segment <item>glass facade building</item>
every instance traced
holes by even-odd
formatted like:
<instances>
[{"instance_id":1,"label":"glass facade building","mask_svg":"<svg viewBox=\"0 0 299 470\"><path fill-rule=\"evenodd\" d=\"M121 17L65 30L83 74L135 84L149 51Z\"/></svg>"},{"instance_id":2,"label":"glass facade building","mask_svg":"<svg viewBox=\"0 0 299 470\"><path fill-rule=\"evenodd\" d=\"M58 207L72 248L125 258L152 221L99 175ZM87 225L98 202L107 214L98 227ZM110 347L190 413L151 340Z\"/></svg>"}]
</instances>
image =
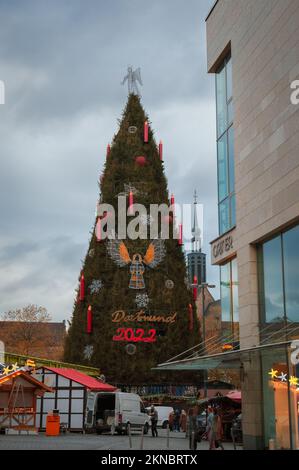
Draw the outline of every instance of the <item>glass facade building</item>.
<instances>
[{"instance_id":1,"label":"glass facade building","mask_svg":"<svg viewBox=\"0 0 299 470\"><path fill-rule=\"evenodd\" d=\"M207 30L207 72L215 75L217 116L216 134L217 144L218 202L219 235L211 241L211 263L221 268L221 283L222 322L228 327L239 326L240 348L226 349L216 367L226 369L233 363L240 368L242 399L242 421L244 449L287 448L299 449L298 437L299 377L299 349L294 361L295 340L299 345L299 290L297 284L299 273L299 164L298 153L299 109L290 102L290 79L298 68L298 44L294 42L295 35L299 33L299 0L275 2L271 0L238 2L238 11L233 0L215 2L206 20ZM212 365L212 358L206 358L197 366ZM238 268L238 276L233 274L234 262ZM273 54L273 44L279 44Z\"/></svg>"},{"instance_id":2,"label":"glass facade building","mask_svg":"<svg viewBox=\"0 0 299 470\"><path fill-rule=\"evenodd\" d=\"M226 232L236 225L235 211L235 183L234 160L233 106L232 85L232 71L231 56L227 56L222 65L216 74L216 95L217 117L217 161L218 183L218 208L219 230L220 235Z\"/></svg>"},{"instance_id":3,"label":"glass facade building","mask_svg":"<svg viewBox=\"0 0 299 470\"><path fill-rule=\"evenodd\" d=\"M238 334L239 330L237 325L239 321L238 300L238 282L237 259L235 258L220 267L220 283L221 305L221 310L223 326L226 325L223 329L223 340L226 342L233 342L238 341Z\"/></svg>"},{"instance_id":4,"label":"glass facade building","mask_svg":"<svg viewBox=\"0 0 299 470\"><path fill-rule=\"evenodd\" d=\"M299 225L279 234L270 240L260 245L258 249L259 276L260 290L260 301L261 323L276 323L291 324L295 322L299 324L299 299L298 278L299 254Z\"/></svg>"},{"instance_id":5,"label":"glass facade building","mask_svg":"<svg viewBox=\"0 0 299 470\"><path fill-rule=\"evenodd\" d=\"M262 366L264 430L265 447L272 438L277 448L299 448L298 432L299 414L299 365L294 364L291 355L290 341L299 338L299 294L297 276L299 261L299 225L298 225L277 235L271 239L258 246L258 255L260 302L260 334L262 342L285 342L285 345L276 346L261 354Z\"/></svg>"},{"instance_id":6,"label":"glass facade building","mask_svg":"<svg viewBox=\"0 0 299 470\"><path fill-rule=\"evenodd\" d=\"M230 230L236 225L235 190L234 147L233 114L232 64L232 59L230 53L223 61L216 74L216 100L217 140L217 166L218 188L218 210L219 232L220 236ZM222 334L224 343L235 343L238 339L238 333L239 329L237 325L239 320L238 311L238 288L237 259L235 258L220 266L220 287L222 319Z\"/></svg>"},{"instance_id":7,"label":"glass facade building","mask_svg":"<svg viewBox=\"0 0 299 470\"><path fill-rule=\"evenodd\" d=\"M263 401L264 447L270 447L271 441L275 443L275 448L282 449L299 449L298 427L299 419L299 386L298 382L299 372L299 365L293 365L290 357L291 351L289 347L285 346L271 348L261 354L262 372Z\"/></svg>"}]
</instances>

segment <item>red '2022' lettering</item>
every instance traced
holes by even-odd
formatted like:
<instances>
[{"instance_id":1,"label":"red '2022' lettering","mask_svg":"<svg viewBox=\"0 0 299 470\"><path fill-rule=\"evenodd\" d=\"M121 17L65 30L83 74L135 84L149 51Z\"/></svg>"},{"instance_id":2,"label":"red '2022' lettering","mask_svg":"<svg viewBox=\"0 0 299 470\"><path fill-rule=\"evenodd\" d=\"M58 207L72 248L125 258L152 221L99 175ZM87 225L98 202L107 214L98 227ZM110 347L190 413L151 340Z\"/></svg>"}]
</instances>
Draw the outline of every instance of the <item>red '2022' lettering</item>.
<instances>
[{"instance_id":1,"label":"red '2022' lettering","mask_svg":"<svg viewBox=\"0 0 299 470\"><path fill-rule=\"evenodd\" d=\"M145 336L145 330L142 328L138 328L135 330L132 328L119 328L116 330L116 334L112 337L113 341L117 341L140 342L155 342L156 340L156 331L155 329L151 329L147 332L147 336Z\"/></svg>"}]
</instances>

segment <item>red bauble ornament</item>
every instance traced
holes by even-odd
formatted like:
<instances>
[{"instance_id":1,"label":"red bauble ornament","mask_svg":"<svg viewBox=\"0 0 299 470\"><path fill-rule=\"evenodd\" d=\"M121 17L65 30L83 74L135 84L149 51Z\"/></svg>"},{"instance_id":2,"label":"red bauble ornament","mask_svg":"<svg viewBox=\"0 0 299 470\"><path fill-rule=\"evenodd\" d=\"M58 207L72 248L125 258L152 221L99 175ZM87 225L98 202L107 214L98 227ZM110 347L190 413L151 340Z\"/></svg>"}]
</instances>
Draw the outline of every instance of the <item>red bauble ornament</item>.
<instances>
[{"instance_id":1,"label":"red bauble ornament","mask_svg":"<svg viewBox=\"0 0 299 470\"><path fill-rule=\"evenodd\" d=\"M137 165L141 166L145 166L147 162L146 159L146 157L144 156L137 156L136 158L135 156L135 161Z\"/></svg>"},{"instance_id":2,"label":"red bauble ornament","mask_svg":"<svg viewBox=\"0 0 299 470\"><path fill-rule=\"evenodd\" d=\"M85 283L84 276L82 273L80 280L80 285L79 300L82 301L84 300L85 294Z\"/></svg>"},{"instance_id":3,"label":"red bauble ornament","mask_svg":"<svg viewBox=\"0 0 299 470\"><path fill-rule=\"evenodd\" d=\"M87 326L86 331L89 335L92 331L92 310L91 306L89 306L87 312Z\"/></svg>"}]
</instances>

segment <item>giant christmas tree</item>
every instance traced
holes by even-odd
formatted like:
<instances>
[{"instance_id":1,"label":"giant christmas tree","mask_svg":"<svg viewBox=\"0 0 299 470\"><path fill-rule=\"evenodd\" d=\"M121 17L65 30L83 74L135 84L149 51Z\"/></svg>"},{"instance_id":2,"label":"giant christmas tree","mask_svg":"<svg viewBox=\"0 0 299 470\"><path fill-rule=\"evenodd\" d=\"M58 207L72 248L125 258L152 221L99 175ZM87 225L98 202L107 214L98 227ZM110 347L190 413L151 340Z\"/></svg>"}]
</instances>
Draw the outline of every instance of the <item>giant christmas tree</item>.
<instances>
[{"instance_id":1,"label":"giant christmas tree","mask_svg":"<svg viewBox=\"0 0 299 470\"><path fill-rule=\"evenodd\" d=\"M110 240L103 237L106 222L112 215L109 210L97 216L88 249L79 278L79 284L72 318L65 345L65 361L98 366L108 381L138 385L152 382L173 381L173 376L152 370L153 367L199 342L197 321L191 292L187 287L184 254L179 240L172 235L178 230L174 213L159 218L158 238L134 239L127 238L120 240L117 224ZM118 206L119 197L126 201L127 225L138 216L138 211L134 214L134 203L143 204L148 211L146 216L139 217L139 225L149 233L151 224L156 222L150 215L150 204L170 204L163 164L161 143L158 148L138 94L130 93L117 133L108 148L104 170L101 178L99 203L109 203L115 210L116 222L120 214ZM162 224L170 224L170 239L161 240ZM184 381L184 375L176 376L176 382Z\"/></svg>"}]
</instances>

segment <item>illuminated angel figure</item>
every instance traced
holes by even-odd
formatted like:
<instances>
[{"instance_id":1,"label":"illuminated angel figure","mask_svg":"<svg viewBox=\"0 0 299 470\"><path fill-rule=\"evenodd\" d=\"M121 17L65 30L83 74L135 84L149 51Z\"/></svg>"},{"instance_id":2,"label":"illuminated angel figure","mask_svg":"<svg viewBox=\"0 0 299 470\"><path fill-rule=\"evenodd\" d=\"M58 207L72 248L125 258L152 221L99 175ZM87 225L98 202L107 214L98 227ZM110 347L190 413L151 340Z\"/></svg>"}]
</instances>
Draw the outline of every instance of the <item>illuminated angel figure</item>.
<instances>
[{"instance_id":1,"label":"illuminated angel figure","mask_svg":"<svg viewBox=\"0 0 299 470\"><path fill-rule=\"evenodd\" d=\"M124 85L125 82L128 81L128 93L130 94L132 93L137 95L140 96L139 90L137 85L137 81L142 85L141 75L140 68L137 68L134 72L132 67L130 66L129 65L127 74L124 78L121 84Z\"/></svg>"},{"instance_id":2,"label":"illuminated angel figure","mask_svg":"<svg viewBox=\"0 0 299 470\"><path fill-rule=\"evenodd\" d=\"M148 247L144 257L138 253L133 255L132 259L131 259L126 246L123 241L116 239L110 239L108 242L107 249L110 256L120 268L130 264L130 273L131 275L129 284L129 288L134 289L144 289L145 285L143 276L145 269L145 265L151 268L154 268L161 262L165 255L164 241L161 239L156 239L151 242Z\"/></svg>"}]
</instances>

